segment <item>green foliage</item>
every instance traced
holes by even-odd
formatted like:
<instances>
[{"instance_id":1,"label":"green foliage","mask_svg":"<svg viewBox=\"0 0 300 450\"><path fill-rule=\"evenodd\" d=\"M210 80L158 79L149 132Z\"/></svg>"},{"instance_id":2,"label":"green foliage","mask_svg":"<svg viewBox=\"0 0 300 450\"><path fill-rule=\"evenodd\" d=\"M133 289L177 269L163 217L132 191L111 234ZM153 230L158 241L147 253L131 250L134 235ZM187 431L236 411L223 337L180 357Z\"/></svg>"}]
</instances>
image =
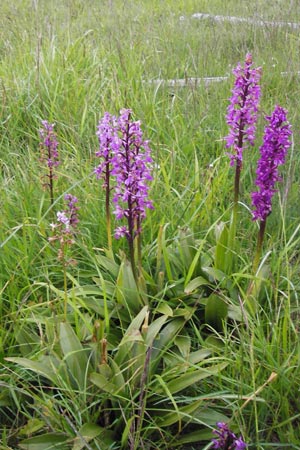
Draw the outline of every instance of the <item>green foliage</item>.
<instances>
[{"instance_id":1,"label":"green foliage","mask_svg":"<svg viewBox=\"0 0 300 450\"><path fill-rule=\"evenodd\" d=\"M202 380L220 374L227 364L220 358L213 357L211 349L192 351L190 340L184 339L181 333L186 322L184 317L160 315L149 321L149 309L146 305L132 320L117 347L112 348L109 341L102 338L99 342L94 334L89 342L82 345L70 323L42 320L46 327L43 333L44 344L32 358L16 357L7 358L8 361L25 368L26 372L16 378L24 377L28 385L32 385L33 390L27 389L25 395L32 398L30 409L32 418L20 429L19 436L29 436L38 432L39 436L21 440L20 448L34 449L38 445L44 448L50 445L64 445L68 448L79 449L85 441L101 444L106 441L115 448L125 447L138 448L159 432L164 435L164 428L171 425L177 425L179 433L185 423L190 421L192 413L201 416L201 411L207 411L206 401L190 398L186 405L178 404L174 395L196 386ZM213 425L212 421L208 418L197 423ZM77 423L80 417L81 429L71 423ZM14 396L19 397L21 393L16 390ZM48 392L44 387L49 381ZM52 433L44 432L50 428ZM38 384L33 388L35 379ZM211 414L216 414L211 408ZM61 421L57 419L62 414ZM166 434L165 440L170 440ZM122 436L121 442L118 436Z\"/></svg>"}]
</instances>

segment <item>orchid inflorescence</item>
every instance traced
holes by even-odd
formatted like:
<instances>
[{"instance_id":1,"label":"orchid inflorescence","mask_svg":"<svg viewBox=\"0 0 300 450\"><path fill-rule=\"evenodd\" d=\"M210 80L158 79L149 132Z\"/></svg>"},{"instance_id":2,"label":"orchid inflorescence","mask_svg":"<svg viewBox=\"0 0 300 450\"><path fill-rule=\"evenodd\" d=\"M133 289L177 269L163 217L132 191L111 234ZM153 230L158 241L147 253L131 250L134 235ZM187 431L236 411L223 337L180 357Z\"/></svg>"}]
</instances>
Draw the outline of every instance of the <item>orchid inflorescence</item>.
<instances>
[{"instance_id":1,"label":"orchid inflorescence","mask_svg":"<svg viewBox=\"0 0 300 450\"><path fill-rule=\"evenodd\" d=\"M49 238L49 242L59 241L60 247L58 253L58 259L62 261L65 264L74 264L74 260L66 260L66 249L75 243L74 237L76 230L77 225L79 221L78 216L78 212L79 208L77 205L78 201L77 197L67 193L64 197L66 204L65 210L56 212L57 222L51 224L51 228L55 234Z\"/></svg>"},{"instance_id":2,"label":"orchid inflorescence","mask_svg":"<svg viewBox=\"0 0 300 450\"><path fill-rule=\"evenodd\" d=\"M47 174L43 177L47 179L47 181L43 183L44 187L48 187L50 191L50 196L51 204L55 203L54 202L54 179L56 178L54 170L60 163L58 151L58 143L56 133L54 132L54 128L55 124L51 124L46 120L42 120L42 127L39 131L40 137L41 138L40 147L41 156L40 159L41 163L47 167Z\"/></svg>"},{"instance_id":3,"label":"orchid inflorescence","mask_svg":"<svg viewBox=\"0 0 300 450\"><path fill-rule=\"evenodd\" d=\"M261 69L252 67L253 63L251 54L247 54L244 67L240 63L233 71L235 78L234 86L227 111L226 121L229 126L229 134L225 139L227 148L232 147L234 152L230 156L232 165L236 164L234 188L234 199L231 241L233 247L236 231L240 177L243 158L243 151L247 144L254 145L255 140L258 109L261 92L259 83L261 75ZM266 117L268 124L265 128L263 142L260 151L261 156L258 162L256 174L256 185L259 190L251 194L253 209L252 213L253 219L260 221L256 253L253 266L255 272L258 266L266 225L266 220L272 209L272 197L276 191L275 183L281 180L278 170L278 166L284 164L287 152L290 146L291 128L286 116L288 111L277 105L271 115Z\"/></svg>"},{"instance_id":4,"label":"orchid inflorescence","mask_svg":"<svg viewBox=\"0 0 300 450\"><path fill-rule=\"evenodd\" d=\"M253 68L252 54L247 54L244 66L239 63L237 67L233 71L235 78L234 86L232 91L232 95L227 111L226 121L229 126L229 134L225 139L227 148L233 147L234 153L230 154L231 162L231 166L236 161L242 162L243 150L247 144L254 145L256 130L256 126L258 109L261 93L259 82L261 77L261 68Z\"/></svg>"},{"instance_id":5,"label":"orchid inflorescence","mask_svg":"<svg viewBox=\"0 0 300 450\"><path fill-rule=\"evenodd\" d=\"M40 144L42 153L41 157L46 163L48 167L55 167L60 164L58 152L57 147L58 149L58 143L56 135L54 131L55 124L51 124L46 120L42 120L42 127L39 131L40 137L42 140Z\"/></svg>"},{"instance_id":6,"label":"orchid inflorescence","mask_svg":"<svg viewBox=\"0 0 300 450\"><path fill-rule=\"evenodd\" d=\"M227 450L242 450L246 449L247 445L243 440L242 437L237 438L237 436L229 429L228 425L224 422L218 422L217 425L218 429L213 430L213 432L217 437L212 440L213 445L212 449Z\"/></svg>"},{"instance_id":7,"label":"orchid inflorescence","mask_svg":"<svg viewBox=\"0 0 300 450\"><path fill-rule=\"evenodd\" d=\"M265 129L263 143L260 149L261 158L259 159L256 174L257 176L255 184L259 188L257 192L252 192L252 203L255 209L253 211L253 220L258 220L265 221L267 217L271 212L272 208L272 198L276 190L274 187L276 182L281 180L278 170L278 166L284 164L287 152L291 144L290 137L292 133L290 124L287 120L287 111L283 108L277 105L274 110L271 116L265 116L268 123Z\"/></svg>"},{"instance_id":8,"label":"orchid inflorescence","mask_svg":"<svg viewBox=\"0 0 300 450\"><path fill-rule=\"evenodd\" d=\"M127 224L116 228L114 237L119 238L125 236L129 240L133 240L141 231L141 222L145 217L147 208L153 209L152 201L148 199L149 183L152 179L151 172L152 163L151 152L148 141L144 140L142 131L140 121L132 121L131 117L133 112L129 109L122 109L119 118L106 113L99 123L97 134L99 142L99 149L96 153L96 156L101 157L102 161L95 170L97 178L103 178L104 182L103 184L104 188L110 187L113 191L114 214L118 220L124 218L127 220ZM113 179L114 181L113 187L109 182Z\"/></svg>"}]
</instances>

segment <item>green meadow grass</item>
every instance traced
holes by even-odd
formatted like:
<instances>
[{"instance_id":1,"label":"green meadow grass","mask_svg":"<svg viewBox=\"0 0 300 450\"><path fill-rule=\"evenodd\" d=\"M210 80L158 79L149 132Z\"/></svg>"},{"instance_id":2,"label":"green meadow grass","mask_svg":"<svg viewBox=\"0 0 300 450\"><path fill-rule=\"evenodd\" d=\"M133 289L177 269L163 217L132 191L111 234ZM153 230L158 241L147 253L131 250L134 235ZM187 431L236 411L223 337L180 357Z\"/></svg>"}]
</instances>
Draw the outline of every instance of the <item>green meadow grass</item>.
<instances>
[{"instance_id":1,"label":"green meadow grass","mask_svg":"<svg viewBox=\"0 0 300 450\"><path fill-rule=\"evenodd\" d=\"M149 385L150 406L141 429L146 448L208 449L211 434L199 433L213 427L220 414L230 418L238 435L241 431L251 449L300 449L299 414L299 175L299 96L300 46L299 29L190 18L196 12L260 19L270 21L300 22L300 7L297 1L287 1L153 0L51 0L2 0L0 7L0 187L0 387L0 429L3 448L39 448L33 444L19 443L26 438L52 432L77 439L84 424L98 423L97 402L106 405L101 389L95 392L90 405L88 394L60 381L53 392L41 377L4 358L23 357L37 359L42 355L62 352L51 324L60 318L57 300L63 290L62 272L55 248L49 244L50 223L55 221L55 212L63 208L63 194L69 192L79 197L80 206L80 233L73 253L78 263L68 274L72 326L79 341L90 340L97 319L105 321L110 353L114 357L127 327L113 317L108 331L107 315L92 308L85 312L83 293L79 304L74 289L89 286L107 274L99 262L101 251L106 245L104 190L92 174L97 162L94 156L98 143L95 133L98 121L106 110L116 115L122 107L133 109L135 118L141 120L145 136L150 139L155 167L151 195L156 209L149 212L144 224L143 241L144 265L156 315L160 308L184 308L186 298L171 285L192 274L189 268L180 266L182 246L178 232L185 229L194 251L200 243L209 262L213 259L216 223L229 221L233 195L233 172L223 143L227 132L225 116L233 80L231 70L251 52L256 65L262 67L262 96L257 145L246 152L243 165L235 273L230 274L230 280L241 293L232 303L245 299L256 244L257 224L252 222L250 194L254 187L255 171L264 125L263 115L270 113L277 103L287 109L294 135L292 148L282 174L283 181L274 199L272 215L268 219L262 266L264 271L259 277L258 310L238 320L231 320L223 330L206 327L197 311L179 332L176 343L184 356L189 341L190 349L213 348L213 360L228 363L218 375L194 384L180 394L161 394L171 411L179 413L182 404L188 405L192 398L203 397L208 413L189 412L181 434L174 424L156 429L160 402L151 400L151 388L169 386L157 368ZM43 172L39 159L39 131L43 119L55 122L61 161L55 182L56 202L51 208L48 192L42 189L41 177ZM181 87L150 83L152 79L229 76L224 82ZM156 257L160 250L166 266L168 262L179 279L162 281L160 299L154 285ZM96 438L84 447L73 447L75 440L55 448L122 448L119 440L104 447ZM119 414L130 418L130 408L135 411L137 401L133 389L131 406L121 406ZM117 241L114 248L115 255L127 251L126 242ZM123 432L123 448L135 448L125 446L129 428ZM173 349L167 360L172 375ZM267 383L272 372L278 374L274 381ZM109 273L109 282L116 283L114 275ZM114 426L119 431L116 412ZM161 226L166 233L160 240Z\"/></svg>"}]
</instances>

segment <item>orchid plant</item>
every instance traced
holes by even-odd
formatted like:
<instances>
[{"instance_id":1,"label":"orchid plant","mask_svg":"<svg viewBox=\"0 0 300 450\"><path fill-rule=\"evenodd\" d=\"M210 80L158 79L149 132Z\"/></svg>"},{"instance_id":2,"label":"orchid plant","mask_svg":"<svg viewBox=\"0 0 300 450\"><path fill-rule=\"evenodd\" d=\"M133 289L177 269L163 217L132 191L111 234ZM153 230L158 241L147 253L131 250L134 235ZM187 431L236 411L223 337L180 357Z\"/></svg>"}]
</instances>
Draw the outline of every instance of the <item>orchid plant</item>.
<instances>
[{"instance_id":1,"label":"orchid plant","mask_svg":"<svg viewBox=\"0 0 300 450\"><path fill-rule=\"evenodd\" d=\"M127 224L116 227L114 235L116 239L126 237L128 242L131 265L135 279L137 279L136 264L141 273L141 241L142 223L146 216L146 209L153 209L153 202L148 198L149 188L149 183L152 179L151 172L152 164L151 151L148 141L143 139L140 121L133 121L131 109L122 109L118 118L106 113L99 123L97 134L99 141L99 151L96 152L96 156L101 157L102 161L95 170L97 177L103 179L103 186L106 192L106 216L109 248L111 248L111 232L110 195L112 190L113 194L114 214L117 220L125 219ZM137 250L137 265L135 259L135 241Z\"/></svg>"},{"instance_id":2,"label":"orchid plant","mask_svg":"<svg viewBox=\"0 0 300 450\"><path fill-rule=\"evenodd\" d=\"M78 214L79 207L77 206L78 201L77 197L67 193L64 197L66 204L65 210L57 212L57 222L50 225L54 234L49 239L50 242L59 241L58 260L62 263L64 282L64 315L65 321L67 316L67 305L68 301L67 286L67 266L76 264L76 261L72 258L68 258L68 251L75 242L74 238L77 225L79 221Z\"/></svg>"},{"instance_id":3,"label":"orchid plant","mask_svg":"<svg viewBox=\"0 0 300 450\"><path fill-rule=\"evenodd\" d=\"M252 55L247 53L244 65L238 64L233 71L235 79L232 93L227 110L226 120L229 127L229 133L226 137L226 148L232 148L233 152L229 154L232 166L235 165L234 195L234 199L229 240L229 249L233 253L236 234L239 194L240 192L240 181L243 158L243 150L249 146L253 146L255 141L258 111L261 94L260 82L261 74L261 69L253 67ZM230 254L228 271L231 270L232 263L231 258L232 254Z\"/></svg>"},{"instance_id":4,"label":"orchid plant","mask_svg":"<svg viewBox=\"0 0 300 450\"><path fill-rule=\"evenodd\" d=\"M287 120L287 111L283 108L277 105L271 116L265 116L268 123L265 128L263 143L260 149L260 158L258 162L256 174L257 175L255 183L259 190L252 193L252 204L254 208L252 214L254 220L258 220L260 224L257 243L257 248L254 263L254 272L257 269L260 257L267 219L272 210L272 198L276 191L275 187L275 183L281 180L278 170L278 166L285 163L287 152L291 145L290 137L292 133L290 124Z\"/></svg>"},{"instance_id":5,"label":"orchid plant","mask_svg":"<svg viewBox=\"0 0 300 450\"><path fill-rule=\"evenodd\" d=\"M47 167L47 174L43 176L47 180L42 184L45 188L49 187L51 206L54 202L54 181L56 177L55 173L55 169L60 163L58 151L58 143L56 134L54 130L55 124L51 124L46 120L42 120L42 127L39 132L41 140L40 145L40 152L41 154L40 159L41 163Z\"/></svg>"}]
</instances>

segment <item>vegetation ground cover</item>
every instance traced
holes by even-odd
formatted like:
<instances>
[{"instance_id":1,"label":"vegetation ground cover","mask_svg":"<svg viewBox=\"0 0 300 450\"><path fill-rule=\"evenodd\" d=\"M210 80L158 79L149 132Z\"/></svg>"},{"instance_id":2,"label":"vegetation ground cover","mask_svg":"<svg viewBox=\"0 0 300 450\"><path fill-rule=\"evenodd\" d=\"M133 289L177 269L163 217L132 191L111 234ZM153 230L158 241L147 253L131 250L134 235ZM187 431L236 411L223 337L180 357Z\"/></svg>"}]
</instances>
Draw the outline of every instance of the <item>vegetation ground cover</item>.
<instances>
[{"instance_id":1,"label":"vegetation ground cover","mask_svg":"<svg viewBox=\"0 0 300 450\"><path fill-rule=\"evenodd\" d=\"M296 1L255 2L231 1L84 1L2 0L0 7L1 182L0 273L0 428L3 448L45 449L50 448L92 449L121 448L210 449L216 422L225 422L254 449L300 449L299 418L299 280L298 159L299 135L299 31L287 28L191 19L198 12L292 22L300 21L300 8ZM113 240L113 251L108 253L105 192L93 172L99 162L94 154L98 150L97 125L106 110L117 116L122 108L132 109L135 120L141 120L145 138L150 140L154 165L150 194L154 207L143 221L142 248L142 280L136 281L129 265L127 239ZM234 170L230 165L224 139L228 132L225 115L233 83L232 69L249 53L262 69L261 86L262 91L256 145L244 152L237 233L233 250L227 247L226 232L230 224L233 199ZM271 113L277 103L287 109L293 132L293 140L267 225L258 274L252 270L258 228L251 218L251 193L254 189L255 171L265 124L263 115ZM70 256L77 264L64 267L58 257L57 246L49 241L57 212L65 209L65 193L78 196L79 221ZM61 165L57 166L53 204L43 184L45 168L40 160L40 132L42 119L55 124ZM172 87L150 84L147 80L230 75L227 81L207 86ZM247 307L248 287L253 281L254 310Z\"/></svg>"}]
</instances>

